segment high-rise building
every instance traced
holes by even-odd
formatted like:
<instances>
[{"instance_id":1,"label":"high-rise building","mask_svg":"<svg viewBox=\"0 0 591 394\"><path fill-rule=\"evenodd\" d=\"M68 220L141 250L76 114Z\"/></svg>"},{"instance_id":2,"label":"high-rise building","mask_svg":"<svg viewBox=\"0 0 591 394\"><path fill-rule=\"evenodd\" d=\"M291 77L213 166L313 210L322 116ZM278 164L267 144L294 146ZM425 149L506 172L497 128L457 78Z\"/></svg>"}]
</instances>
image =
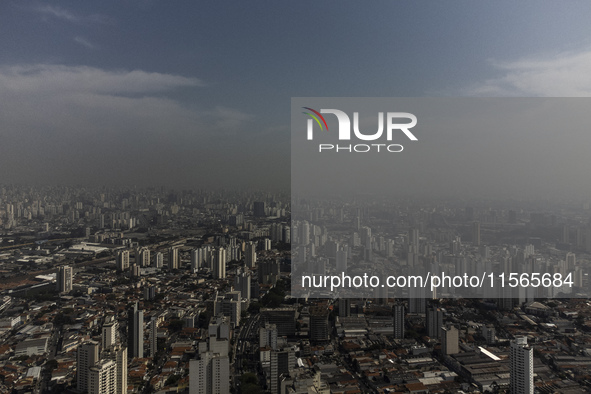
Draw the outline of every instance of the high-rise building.
<instances>
[{"instance_id":1,"label":"high-rise building","mask_svg":"<svg viewBox=\"0 0 591 394\"><path fill-rule=\"evenodd\" d=\"M371 228L367 226L363 226L360 230L361 242L362 246L366 247L364 248L370 250L372 249L372 230Z\"/></svg>"},{"instance_id":2,"label":"high-rise building","mask_svg":"<svg viewBox=\"0 0 591 394\"><path fill-rule=\"evenodd\" d=\"M164 257L163 253L159 252L157 252L154 257L154 267L158 268L162 268L164 263Z\"/></svg>"},{"instance_id":3,"label":"high-rise building","mask_svg":"<svg viewBox=\"0 0 591 394\"><path fill-rule=\"evenodd\" d=\"M515 340L511 341L510 360L510 387L511 393L520 394L534 394L533 375L533 348L527 345L527 337L517 337Z\"/></svg>"},{"instance_id":4,"label":"high-rise building","mask_svg":"<svg viewBox=\"0 0 591 394\"><path fill-rule=\"evenodd\" d=\"M482 327L482 335L485 339L487 344L491 344L495 343L496 339L495 336L496 332L495 331L495 327L491 325L487 325L487 326Z\"/></svg>"},{"instance_id":5,"label":"high-rise building","mask_svg":"<svg viewBox=\"0 0 591 394\"><path fill-rule=\"evenodd\" d=\"M178 248L174 247L170 247L168 253L168 269L171 270L178 270L179 268L179 252Z\"/></svg>"},{"instance_id":6,"label":"high-rise building","mask_svg":"<svg viewBox=\"0 0 591 394\"><path fill-rule=\"evenodd\" d=\"M395 339L404 339L405 333L405 309L404 305L395 305L393 309L394 321L393 320L394 336Z\"/></svg>"},{"instance_id":7,"label":"high-rise building","mask_svg":"<svg viewBox=\"0 0 591 394\"><path fill-rule=\"evenodd\" d=\"M426 314L426 301L424 289L419 287L411 287L409 290L409 297L408 301L409 305L409 313L416 314Z\"/></svg>"},{"instance_id":8,"label":"high-rise building","mask_svg":"<svg viewBox=\"0 0 591 394\"><path fill-rule=\"evenodd\" d=\"M298 232L299 244L303 246L309 245L310 241L310 226L308 222L306 221L302 221L304 222L301 222L298 228Z\"/></svg>"},{"instance_id":9,"label":"high-rise building","mask_svg":"<svg viewBox=\"0 0 591 394\"><path fill-rule=\"evenodd\" d=\"M128 347L129 357L131 358L144 356L143 341L143 310L140 310L137 301L128 310L128 320L127 324L128 336Z\"/></svg>"},{"instance_id":10,"label":"high-rise building","mask_svg":"<svg viewBox=\"0 0 591 394\"><path fill-rule=\"evenodd\" d=\"M243 272L238 272L235 278L235 289L241 292L241 298L250 301L251 297L251 273L246 270Z\"/></svg>"},{"instance_id":11,"label":"high-rise building","mask_svg":"<svg viewBox=\"0 0 591 394\"><path fill-rule=\"evenodd\" d=\"M204 250L201 248L197 249L193 249L191 252L191 271L192 273L196 273L201 269L203 261L204 261Z\"/></svg>"},{"instance_id":12,"label":"high-rise building","mask_svg":"<svg viewBox=\"0 0 591 394\"><path fill-rule=\"evenodd\" d=\"M296 309L292 307L285 307L281 308L261 308L260 310L262 321L268 323L276 325L279 336L284 336L291 337L295 336Z\"/></svg>"},{"instance_id":13,"label":"high-rise building","mask_svg":"<svg viewBox=\"0 0 591 394\"><path fill-rule=\"evenodd\" d=\"M350 317L351 315L351 300L348 298L340 298L338 303L339 307L339 317Z\"/></svg>"},{"instance_id":14,"label":"high-rise building","mask_svg":"<svg viewBox=\"0 0 591 394\"><path fill-rule=\"evenodd\" d=\"M282 374L287 373L296 366L296 362L295 351L290 348L285 348L281 350L271 351L270 370L270 391L274 394L280 394L281 392L280 378Z\"/></svg>"},{"instance_id":15,"label":"high-rise building","mask_svg":"<svg viewBox=\"0 0 591 394\"><path fill-rule=\"evenodd\" d=\"M188 328L195 328L195 323L198 316L199 315L192 314L188 314L183 317L184 326Z\"/></svg>"},{"instance_id":16,"label":"high-rise building","mask_svg":"<svg viewBox=\"0 0 591 394\"><path fill-rule=\"evenodd\" d=\"M149 301L154 300L156 296L157 289L156 286L152 285L144 287L143 292L144 300Z\"/></svg>"},{"instance_id":17,"label":"high-rise building","mask_svg":"<svg viewBox=\"0 0 591 394\"><path fill-rule=\"evenodd\" d=\"M145 247L141 247L136 250L136 264L141 267L148 267L150 264L150 251L149 249Z\"/></svg>"},{"instance_id":18,"label":"high-rise building","mask_svg":"<svg viewBox=\"0 0 591 394\"><path fill-rule=\"evenodd\" d=\"M473 223L473 232L472 237L473 245L475 246L479 246L481 242L480 226L480 222L476 221L474 222Z\"/></svg>"},{"instance_id":19,"label":"high-rise building","mask_svg":"<svg viewBox=\"0 0 591 394\"><path fill-rule=\"evenodd\" d=\"M441 330L441 338L442 350L443 354L448 355L455 354L459 353L459 333L456 327L452 326L447 327L442 325Z\"/></svg>"},{"instance_id":20,"label":"high-rise building","mask_svg":"<svg viewBox=\"0 0 591 394\"><path fill-rule=\"evenodd\" d=\"M116 394L127 394L127 348L119 346L115 348L115 360L117 368L117 375Z\"/></svg>"},{"instance_id":21,"label":"high-rise building","mask_svg":"<svg viewBox=\"0 0 591 394\"><path fill-rule=\"evenodd\" d=\"M259 331L259 347L264 347L269 346L271 349L276 350L278 345L277 338L278 340L278 334L276 325L272 324L264 324Z\"/></svg>"},{"instance_id":22,"label":"high-rise building","mask_svg":"<svg viewBox=\"0 0 591 394\"><path fill-rule=\"evenodd\" d=\"M440 328L443 324L443 313L440 308L431 307L427 309L426 318L427 333L430 338L437 339L440 337Z\"/></svg>"},{"instance_id":23,"label":"high-rise building","mask_svg":"<svg viewBox=\"0 0 591 394\"><path fill-rule=\"evenodd\" d=\"M157 319L156 317L152 317L150 321L150 357L153 358L157 352L157 331L158 327L157 323Z\"/></svg>"},{"instance_id":24,"label":"high-rise building","mask_svg":"<svg viewBox=\"0 0 591 394\"><path fill-rule=\"evenodd\" d=\"M238 291L232 291L226 293L222 295L217 295L215 300L214 309L214 315L222 315L229 318L229 321L233 329L234 328L239 325L241 316L241 293Z\"/></svg>"},{"instance_id":25,"label":"high-rise building","mask_svg":"<svg viewBox=\"0 0 591 394\"><path fill-rule=\"evenodd\" d=\"M329 323L328 319L329 315L329 312L325 305L318 305L310 309L310 340L313 342L325 342L330 340Z\"/></svg>"},{"instance_id":26,"label":"high-rise building","mask_svg":"<svg viewBox=\"0 0 591 394\"><path fill-rule=\"evenodd\" d=\"M101 360L93 366L89 368L88 379L88 394L112 394L116 393L117 385L117 365L115 361L111 360Z\"/></svg>"},{"instance_id":27,"label":"high-rise building","mask_svg":"<svg viewBox=\"0 0 591 394\"><path fill-rule=\"evenodd\" d=\"M347 251L343 250L338 250L336 253L336 272L340 274L340 273L347 272Z\"/></svg>"},{"instance_id":28,"label":"high-rise building","mask_svg":"<svg viewBox=\"0 0 591 394\"><path fill-rule=\"evenodd\" d=\"M73 267L67 266L60 266L58 269L56 279L56 287L58 292L63 293L68 293L72 290L73 282Z\"/></svg>"},{"instance_id":29,"label":"high-rise building","mask_svg":"<svg viewBox=\"0 0 591 394\"><path fill-rule=\"evenodd\" d=\"M129 269L130 263L129 251L127 250L123 250L125 251L119 251L117 254L116 265L117 263L117 269L121 271L125 271Z\"/></svg>"},{"instance_id":30,"label":"high-rise building","mask_svg":"<svg viewBox=\"0 0 591 394\"><path fill-rule=\"evenodd\" d=\"M213 279L222 279L226 277L226 248L220 247L215 253L213 268Z\"/></svg>"},{"instance_id":31,"label":"high-rise building","mask_svg":"<svg viewBox=\"0 0 591 394\"><path fill-rule=\"evenodd\" d=\"M102 344L102 350L106 350L110 348L116 344L116 335L118 327L118 322L112 317L114 316L109 316L106 320L102 327L102 338L101 336Z\"/></svg>"},{"instance_id":32,"label":"high-rise building","mask_svg":"<svg viewBox=\"0 0 591 394\"><path fill-rule=\"evenodd\" d=\"M256 253L256 245L252 242L248 242L245 246L245 264L247 268L254 269L256 266L256 262L257 258Z\"/></svg>"},{"instance_id":33,"label":"high-rise building","mask_svg":"<svg viewBox=\"0 0 591 394\"><path fill-rule=\"evenodd\" d=\"M141 271L140 267L136 264L135 263L130 266L129 273L131 278L139 278L141 275Z\"/></svg>"},{"instance_id":34,"label":"high-rise building","mask_svg":"<svg viewBox=\"0 0 591 394\"><path fill-rule=\"evenodd\" d=\"M290 226L283 226L282 232L282 236L283 242L290 244L292 243L291 228Z\"/></svg>"},{"instance_id":35,"label":"high-rise building","mask_svg":"<svg viewBox=\"0 0 591 394\"><path fill-rule=\"evenodd\" d=\"M268 284L275 285L280 276L280 263L278 259L265 259L267 260L260 261L258 265L258 282L262 284Z\"/></svg>"},{"instance_id":36,"label":"high-rise building","mask_svg":"<svg viewBox=\"0 0 591 394\"><path fill-rule=\"evenodd\" d=\"M229 219L229 223L231 226L238 227L243 225L244 223L244 215L242 214L239 214L235 215L230 215Z\"/></svg>"},{"instance_id":37,"label":"high-rise building","mask_svg":"<svg viewBox=\"0 0 591 394\"><path fill-rule=\"evenodd\" d=\"M409 230L409 252L413 253L414 254L418 254L419 252L420 238L419 233L419 229L417 228L413 228Z\"/></svg>"},{"instance_id":38,"label":"high-rise building","mask_svg":"<svg viewBox=\"0 0 591 394\"><path fill-rule=\"evenodd\" d=\"M230 373L229 346L229 327L224 318L214 318L209 326L207 341L199 343L198 354L196 359L190 360L189 369L189 394L224 394L230 392Z\"/></svg>"},{"instance_id":39,"label":"high-rise building","mask_svg":"<svg viewBox=\"0 0 591 394\"><path fill-rule=\"evenodd\" d=\"M199 358L190 360L189 367L189 394L207 394L211 392L210 385L212 384L207 381L212 378L209 366L210 360L210 354L207 352L199 354Z\"/></svg>"},{"instance_id":40,"label":"high-rise building","mask_svg":"<svg viewBox=\"0 0 591 394\"><path fill-rule=\"evenodd\" d=\"M218 353L228 354L228 350L230 335L230 325L229 318L221 316L217 316L212 318L209 324L208 329L208 339L207 343L208 349Z\"/></svg>"},{"instance_id":41,"label":"high-rise building","mask_svg":"<svg viewBox=\"0 0 591 394\"><path fill-rule=\"evenodd\" d=\"M566 254L566 263L568 272L573 272L571 271L575 270L576 260L576 256L574 253L570 252Z\"/></svg>"},{"instance_id":42,"label":"high-rise building","mask_svg":"<svg viewBox=\"0 0 591 394\"><path fill-rule=\"evenodd\" d=\"M96 364L99 360L99 343L94 341L88 341L78 346L77 353L77 389L81 392L85 392L89 390L89 376L90 368Z\"/></svg>"},{"instance_id":43,"label":"high-rise building","mask_svg":"<svg viewBox=\"0 0 591 394\"><path fill-rule=\"evenodd\" d=\"M189 369L189 394L224 394L230 392L230 364L228 355L222 355L209 351L199 353L199 359L190 360Z\"/></svg>"}]
</instances>

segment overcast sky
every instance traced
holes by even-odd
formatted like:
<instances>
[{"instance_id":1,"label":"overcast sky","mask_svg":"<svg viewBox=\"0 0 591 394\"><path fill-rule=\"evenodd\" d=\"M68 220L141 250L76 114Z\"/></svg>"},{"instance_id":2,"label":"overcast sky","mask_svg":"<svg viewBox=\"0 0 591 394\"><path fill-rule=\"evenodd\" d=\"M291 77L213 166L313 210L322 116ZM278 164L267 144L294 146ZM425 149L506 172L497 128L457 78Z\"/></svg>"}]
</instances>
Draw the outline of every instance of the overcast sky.
<instances>
[{"instance_id":1,"label":"overcast sky","mask_svg":"<svg viewBox=\"0 0 591 394\"><path fill-rule=\"evenodd\" d=\"M289 187L290 97L424 96L589 96L591 92L591 3L584 1L559 2L551 1L338 1L223 1L219 2L173 1L0 1L0 183L82 184L193 187ZM588 168L588 162L581 162L581 168Z\"/></svg>"}]
</instances>

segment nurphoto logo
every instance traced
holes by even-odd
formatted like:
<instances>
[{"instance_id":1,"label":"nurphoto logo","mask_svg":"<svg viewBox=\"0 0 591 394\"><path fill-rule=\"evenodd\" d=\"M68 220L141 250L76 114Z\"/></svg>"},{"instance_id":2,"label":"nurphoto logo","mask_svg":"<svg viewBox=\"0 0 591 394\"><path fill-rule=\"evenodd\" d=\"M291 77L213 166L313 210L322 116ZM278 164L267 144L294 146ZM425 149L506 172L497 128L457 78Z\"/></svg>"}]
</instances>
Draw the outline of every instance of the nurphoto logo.
<instances>
[{"instance_id":1,"label":"nurphoto logo","mask_svg":"<svg viewBox=\"0 0 591 394\"><path fill-rule=\"evenodd\" d=\"M365 134L360 131L359 120L359 112L353 112L353 133L355 138L362 141L375 141L381 139L385 131L386 141L392 141L396 131L400 131L412 141L417 141L416 136L409 130L417 125L417 117L413 114L405 112L387 112L384 117L384 112L378 112L378 130L372 134ZM331 114L336 116L338 123L338 141L350 141L352 138L350 117L343 111L336 109L320 109L320 112L309 107L301 107L309 111L304 113L310 117L307 121L307 140L314 140L314 123L316 123L322 132L329 132L328 125L325 118L322 114ZM403 146L399 144L373 143L371 144L348 144L350 145L329 144L323 143L318 145L320 154L325 151L357 153L364 153L372 151L377 152L385 151L390 152L402 152ZM400 120L405 120L406 118L407 122L400 123Z\"/></svg>"}]
</instances>

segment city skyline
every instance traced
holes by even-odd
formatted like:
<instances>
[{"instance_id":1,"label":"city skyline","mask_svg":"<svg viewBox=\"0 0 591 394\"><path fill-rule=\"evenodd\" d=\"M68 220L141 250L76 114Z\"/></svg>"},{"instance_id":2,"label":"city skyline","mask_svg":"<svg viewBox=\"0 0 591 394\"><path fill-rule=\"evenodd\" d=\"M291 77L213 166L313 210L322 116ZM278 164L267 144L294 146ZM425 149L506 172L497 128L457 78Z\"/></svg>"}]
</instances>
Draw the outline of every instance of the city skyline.
<instances>
[{"instance_id":1,"label":"city skyline","mask_svg":"<svg viewBox=\"0 0 591 394\"><path fill-rule=\"evenodd\" d=\"M578 0L565 4L549 0L413 2L341 0L285 2L208 2L5 0L0 5L0 392L183 394L424 393L581 393L591 391L591 183L587 182L591 139L591 76L590 3Z\"/></svg>"},{"instance_id":2,"label":"city skyline","mask_svg":"<svg viewBox=\"0 0 591 394\"><path fill-rule=\"evenodd\" d=\"M547 391L558 387L584 391L590 355L579 350L588 343L591 308L586 297L591 256L590 204L546 204L482 201L469 205L460 200L420 202L401 199L305 201L310 222L293 219L288 195L269 193L228 193L154 188L143 190L113 190L102 188L4 186L0 187L2 302L0 309L0 328L5 356L0 366L6 377L0 389L27 388L41 392L60 392L81 385L96 393L123 392L126 386L138 393L167 391L221 393L240 386L243 393L282 392L281 386L307 393L309 388L337 391L344 381L352 390L372 392L388 389L458 390L468 385L481 391L499 392L513 383L512 339L521 336L530 340L530 381ZM360 297L338 290L316 297L300 275L296 259L308 255L307 267L316 274L331 278L342 273L356 278L364 271L372 276ZM405 267L430 267L432 278L455 275L447 283L430 281L437 291L400 281ZM375 292L374 277L386 275L386 265L402 273ZM472 283L483 271L485 279L505 274L490 290ZM455 297L464 285L456 280L460 275L470 276L471 298ZM569 377L560 372L577 365L576 373ZM541 267L552 273L536 274ZM33 358L40 366L30 366Z\"/></svg>"}]
</instances>

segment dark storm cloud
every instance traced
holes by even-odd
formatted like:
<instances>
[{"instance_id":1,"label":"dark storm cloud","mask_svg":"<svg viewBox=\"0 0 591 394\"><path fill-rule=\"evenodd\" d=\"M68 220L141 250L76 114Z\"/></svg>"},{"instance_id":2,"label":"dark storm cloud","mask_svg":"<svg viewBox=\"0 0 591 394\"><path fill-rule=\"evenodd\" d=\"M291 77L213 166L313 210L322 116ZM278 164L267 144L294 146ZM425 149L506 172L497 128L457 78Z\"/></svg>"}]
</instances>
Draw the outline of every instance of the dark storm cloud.
<instances>
[{"instance_id":1,"label":"dark storm cloud","mask_svg":"<svg viewBox=\"0 0 591 394\"><path fill-rule=\"evenodd\" d=\"M252 116L235 109L218 106L207 108L189 106L166 96L181 88L197 89L204 84L199 79L161 73L151 73L138 70L128 71L56 65L31 65L25 66L0 67L0 100L4 103L0 110L0 125L3 130L3 143L0 147L0 165L5 169L4 182L104 182L146 184L156 181L191 187L214 182L218 176L232 177L236 160L250 159L243 145L247 139L241 131L249 128Z\"/></svg>"}]
</instances>

